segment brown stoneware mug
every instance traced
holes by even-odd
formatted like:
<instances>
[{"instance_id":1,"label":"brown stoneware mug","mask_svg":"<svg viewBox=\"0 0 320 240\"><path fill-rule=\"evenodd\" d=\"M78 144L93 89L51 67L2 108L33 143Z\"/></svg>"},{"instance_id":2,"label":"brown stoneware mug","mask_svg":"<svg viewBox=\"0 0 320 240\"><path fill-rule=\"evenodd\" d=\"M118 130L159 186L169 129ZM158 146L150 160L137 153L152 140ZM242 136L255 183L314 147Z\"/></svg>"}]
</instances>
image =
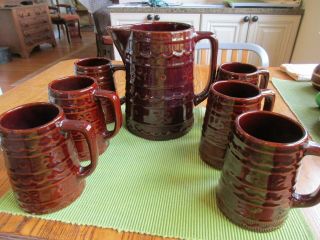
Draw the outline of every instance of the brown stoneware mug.
<instances>
[{"instance_id":1,"label":"brown stoneware mug","mask_svg":"<svg viewBox=\"0 0 320 240\"><path fill-rule=\"evenodd\" d=\"M70 120L66 119L63 110L59 106L48 103L31 103L14 108L4 113L0 117L0 129L1 145L4 155L4 159L10 182L16 198L21 208L27 212L37 214L42 214L56 211L65 207L71 203L82 194L85 184L85 178L93 172L97 163L98 153L94 130L88 122L82 121ZM91 163L85 167L81 166L79 160L70 132L80 132L84 137L89 147Z\"/></svg>"},{"instance_id":2,"label":"brown stoneware mug","mask_svg":"<svg viewBox=\"0 0 320 240\"><path fill-rule=\"evenodd\" d=\"M260 87L259 88L263 89L267 88L267 87L269 80L269 71L264 69L259 69L255 66L250 64L237 62L233 62L229 63L225 63L219 66L217 74L217 81L224 80L230 80L228 79L246 81L256 85Z\"/></svg>"},{"instance_id":3,"label":"brown stoneware mug","mask_svg":"<svg viewBox=\"0 0 320 240\"><path fill-rule=\"evenodd\" d=\"M86 76L68 76L51 82L48 87L49 93L49 101L58 105L61 106L65 114L68 119L88 121L93 127L95 131L99 150L99 154L102 154L106 149L108 145L108 140L117 134L122 124L122 115L120 105L120 101L116 93L114 92L99 89L97 84L94 78ZM89 151L88 146L83 135L75 132L72 136L79 154L80 160L89 160ZM101 100L107 100L112 103L112 110L114 111L115 121L114 129L111 131L108 130L106 124L106 114L109 114L108 110L103 111L104 104L101 104Z\"/></svg>"},{"instance_id":4,"label":"brown stoneware mug","mask_svg":"<svg viewBox=\"0 0 320 240\"><path fill-rule=\"evenodd\" d=\"M297 122L283 115L266 111L251 111L240 115L236 118L233 134L226 155L221 177L216 192L218 206L223 213L234 223L248 229L261 232L274 230L283 224L291 208L302 207L309 207L320 203L320 187L314 192L310 194L300 194L295 191L295 186L302 158L307 155L315 155L320 156L320 145L309 140L306 130Z\"/></svg>"},{"instance_id":5,"label":"brown stoneware mug","mask_svg":"<svg viewBox=\"0 0 320 240\"><path fill-rule=\"evenodd\" d=\"M116 91L113 74L117 71L121 70L125 71L125 67L122 65L116 65L112 64L111 60L101 57L93 57L91 58L86 58L77 60L74 64L74 71L76 75L83 75L90 76L95 78L101 90L102 89L112 91ZM106 108L108 113L106 117L106 122L111 123L115 121L114 112L112 108L112 102L108 101L102 101L103 104L106 104ZM125 97L121 98L121 103L124 103Z\"/></svg>"},{"instance_id":6,"label":"brown stoneware mug","mask_svg":"<svg viewBox=\"0 0 320 240\"><path fill-rule=\"evenodd\" d=\"M265 98L263 109L272 112L275 100L275 94L272 90L264 89L266 90L261 90L256 86L250 83L234 80L223 81L215 82L211 87L206 108L199 150L202 160L217 169L221 169L224 162L224 157L228 144L230 135L235 118L239 115L244 112L261 109L262 101Z\"/></svg>"}]
</instances>

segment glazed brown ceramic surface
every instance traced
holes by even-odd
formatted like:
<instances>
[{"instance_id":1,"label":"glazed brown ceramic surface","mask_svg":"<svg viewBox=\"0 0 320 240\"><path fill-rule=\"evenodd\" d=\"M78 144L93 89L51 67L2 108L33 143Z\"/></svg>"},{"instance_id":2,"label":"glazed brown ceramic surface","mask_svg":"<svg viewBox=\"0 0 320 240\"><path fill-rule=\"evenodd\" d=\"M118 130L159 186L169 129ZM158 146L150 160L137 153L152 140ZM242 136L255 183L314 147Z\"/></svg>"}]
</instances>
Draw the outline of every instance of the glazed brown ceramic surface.
<instances>
[{"instance_id":1,"label":"glazed brown ceramic surface","mask_svg":"<svg viewBox=\"0 0 320 240\"><path fill-rule=\"evenodd\" d=\"M301 159L306 155L315 155L320 156L320 145L309 140L308 135L304 128L298 123L291 119L283 115L265 111L252 111L240 115L235 121L235 127L226 155L221 177L217 189L217 198L218 206L223 213L233 222L248 229L256 231L271 231L281 226L287 217L290 208L295 207L307 207L312 206L320 202L320 186L314 193L302 195L295 192L295 186L299 169L301 164Z\"/></svg>"},{"instance_id":2,"label":"glazed brown ceramic surface","mask_svg":"<svg viewBox=\"0 0 320 240\"><path fill-rule=\"evenodd\" d=\"M311 80L312 82L313 87L316 88L319 92L320 90L320 64L318 65L317 65L313 72Z\"/></svg>"},{"instance_id":3,"label":"glazed brown ceramic surface","mask_svg":"<svg viewBox=\"0 0 320 240\"><path fill-rule=\"evenodd\" d=\"M93 57L91 58L87 58L81 59L75 62L74 70L76 75L83 75L90 76L95 78L101 90L102 89L116 92L113 74L119 70L125 70L125 67L122 65L113 65L109 59L101 57ZM104 107L109 114L106 115L106 122L111 123L115 121L113 106L111 102L107 101L103 101L101 102L107 106ZM124 98L120 100L124 103Z\"/></svg>"},{"instance_id":4,"label":"glazed brown ceramic surface","mask_svg":"<svg viewBox=\"0 0 320 240\"><path fill-rule=\"evenodd\" d=\"M84 121L67 120L61 108L56 105L47 103L32 103L17 107L4 113L0 117L0 129L1 145L4 155L5 163L10 182L16 198L21 208L25 211L31 213L40 214L52 212L65 207L75 200L82 192L85 185L85 181L84 177L90 175L96 166L98 153L94 130L90 124ZM79 158L70 134L71 131L80 133L84 135L90 150L91 162L88 166L84 167L80 165Z\"/></svg>"},{"instance_id":5,"label":"glazed brown ceramic surface","mask_svg":"<svg viewBox=\"0 0 320 240\"><path fill-rule=\"evenodd\" d=\"M208 164L218 169L222 168L231 130L234 123L235 118L242 113L249 111L261 109L261 101L265 98L263 109L265 110L272 111L275 100L275 93L271 90L261 90L256 86L250 83L234 80L227 80L225 81L221 81L214 83L211 87L208 99L204 121L202 129L202 133L199 150L202 160Z\"/></svg>"},{"instance_id":6,"label":"glazed brown ceramic surface","mask_svg":"<svg viewBox=\"0 0 320 240\"><path fill-rule=\"evenodd\" d=\"M237 62L233 62L231 63L226 63L219 66L217 74L217 81L224 80L230 80L228 79L246 81L256 85L260 87L259 88L263 89L267 88L267 87L269 80L269 70L259 69L255 66L250 64Z\"/></svg>"},{"instance_id":7,"label":"glazed brown ceramic surface","mask_svg":"<svg viewBox=\"0 0 320 240\"><path fill-rule=\"evenodd\" d=\"M108 140L117 134L122 124L122 116L120 106L120 101L116 93L109 91L99 89L95 79L87 76L71 76L52 81L49 85L49 101L62 107L65 114L68 119L79 120L85 120L92 124L95 131L98 144L99 154L102 154L106 149L108 145ZM79 154L80 160L88 160L89 156L89 150L85 140L84 136L78 133L73 133L72 136ZM103 111L104 104L101 104L101 100L107 100L112 103L112 110L114 111L115 121L115 125L113 130L109 131L106 126L106 117ZM105 108L105 112L108 116L109 113Z\"/></svg>"},{"instance_id":8,"label":"glazed brown ceramic surface","mask_svg":"<svg viewBox=\"0 0 320 240\"><path fill-rule=\"evenodd\" d=\"M165 140L179 137L187 133L191 128L193 124L193 106L199 104L207 97L210 83L214 80L216 65L218 45L216 38L213 37L211 32L203 32L195 33L193 27L187 24L179 23L156 22L152 23L108 27L109 31L126 67L126 126L130 132L141 137L153 140ZM208 39L212 47L212 60L211 67L212 71L210 79L204 90L200 94L195 95L193 87L193 71L195 43L203 39Z\"/></svg>"}]
</instances>

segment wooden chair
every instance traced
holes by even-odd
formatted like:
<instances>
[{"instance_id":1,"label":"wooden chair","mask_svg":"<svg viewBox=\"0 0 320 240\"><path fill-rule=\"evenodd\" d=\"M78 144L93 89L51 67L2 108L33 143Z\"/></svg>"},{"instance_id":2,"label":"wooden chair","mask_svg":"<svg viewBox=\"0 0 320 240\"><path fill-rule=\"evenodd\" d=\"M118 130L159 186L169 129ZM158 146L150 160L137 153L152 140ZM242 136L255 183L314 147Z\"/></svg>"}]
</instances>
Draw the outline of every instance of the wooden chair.
<instances>
[{"instance_id":1,"label":"wooden chair","mask_svg":"<svg viewBox=\"0 0 320 240\"><path fill-rule=\"evenodd\" d=\"M264 67L269 67L269 58L267 53L264 48L256 44L252 43L219 43L219 47L218 64L222 64L226 62L239 62L248 63L250 59L249 57L251 53L250 52L254 53L258 58L260 62L258 65ZM201 42L196 45L196 49L200 51L200 64L206 64L208 61L208 50L210 47L209 43L205 42Z\"/></svg>"},{"instance_id":2,"label":"wooden chair","mask_svg":"<svg viewBox=\"0 0 320 240\"><path fill-rule=\"evenodd\" d=\"M73 26L77 25L78 35L81 39L82 38L80 28L80 18L77 14L73 14L71 6L67 4L58 4L55 6L49 6L51 18L52 23L56 25L57 25L59 39L61 39L60 28L60 26L64 26L67 37L68 42L70 45L70 26ZM62 13L61 14L60 8L65 8L66 10L66 14Z\"/></svg>"},{"instance_id":3,"label":"wooden chair","mask_svg":"<svg viewBox=\"0 0 320 240\"><path fill-rule=\"evenodd\" d=\"M105 7L103 7L93 13L93 21L94 19L96 37L97 55L99 57L106 57L110 59L114 59L114 55L113 42L112 38L109 36L106 30L106 27L111 24L110 18L110 14L106 14ZM106 1L106 6L112 4L112 2L110 1Z\"/></svg>"}]
</instances>

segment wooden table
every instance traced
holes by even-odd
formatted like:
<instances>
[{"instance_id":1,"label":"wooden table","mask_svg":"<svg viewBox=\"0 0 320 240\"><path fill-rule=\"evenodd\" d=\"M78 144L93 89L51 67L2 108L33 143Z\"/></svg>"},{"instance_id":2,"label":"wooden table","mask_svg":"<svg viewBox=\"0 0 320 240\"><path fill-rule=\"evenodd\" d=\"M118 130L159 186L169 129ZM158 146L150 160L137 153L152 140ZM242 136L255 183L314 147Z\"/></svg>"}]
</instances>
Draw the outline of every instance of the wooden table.
<instances>
[{"instance_id":1,"label":"wooden table","mask_svg":"<svg viewBox=\"0 0 320 240\"><path fill-rule=\"evenodd\" d=\"M156 237L135 233L119 232L115 230L95 227L81 226L52 221L20 216L13 216L9 214L0 213L0 239L6 238L25 239L68 239L66 240L77 239L138 239L142 240L147 239L163 239L160 237ZM66 60L55 65L44 71L1 96L0 97L0 113L19 105L30 102L47 101L47 84L54 79L73 74L73 64L75 60ZM297 186L297 190L302 193L307 193L313 191L320 183L320 158L307 156L303 163ZM303 212L312 229L315 231L317 238L320 238L320 205L312 208L303 209ZM205 84L208 74L208 68L205 66L197 66L195 70L195 84L196 89L201 89ZM4 166L2 154L0 154L0 196L7 192L10 187ZM286 115L295 118L294 114L290 110L284 102L281 96L277 93L276 100L275 111ZM116 76L118 82L117 86L120 96L124 91L124 73L119 72ZM290 77L283 73L277 68L270 68L271 76L283 79L290 79ZM272 83L268 87L273 88ZM200 104L205 106L205 103Z\"/></svg>"}]
</instances>

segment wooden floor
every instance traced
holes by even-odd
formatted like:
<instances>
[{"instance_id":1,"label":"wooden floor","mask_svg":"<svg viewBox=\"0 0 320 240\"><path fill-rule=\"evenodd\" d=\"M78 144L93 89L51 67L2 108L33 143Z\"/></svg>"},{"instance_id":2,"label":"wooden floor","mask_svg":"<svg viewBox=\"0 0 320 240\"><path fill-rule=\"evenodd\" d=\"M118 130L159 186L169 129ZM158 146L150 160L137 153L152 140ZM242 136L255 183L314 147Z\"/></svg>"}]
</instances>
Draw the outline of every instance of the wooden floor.
<instances>
[{"instance_id":1,"label":"wooden floor","mask_svg":"<svg viewBox=\"0 0 320 240\"><path fill-rule=\"evenodd\" d=\"M78 38L71 38L71 45L68 44L66 36L63 32L60 41L57 37L57 31L55 33L57 44L56 48L52 48L51 45L41 45L40 48L34 50L31 55L28 59L19 57L18 55L14 56L13 57L12 61L6 64L0 64L0 89L5 92L11 89L22 82L28 79L39 72L62 60L66 59L75 58L81 58L85 57L96 56L96 51L95 36L93 31L87 30L82 32L82 39Z\"/></svg>"}]
</instances>

